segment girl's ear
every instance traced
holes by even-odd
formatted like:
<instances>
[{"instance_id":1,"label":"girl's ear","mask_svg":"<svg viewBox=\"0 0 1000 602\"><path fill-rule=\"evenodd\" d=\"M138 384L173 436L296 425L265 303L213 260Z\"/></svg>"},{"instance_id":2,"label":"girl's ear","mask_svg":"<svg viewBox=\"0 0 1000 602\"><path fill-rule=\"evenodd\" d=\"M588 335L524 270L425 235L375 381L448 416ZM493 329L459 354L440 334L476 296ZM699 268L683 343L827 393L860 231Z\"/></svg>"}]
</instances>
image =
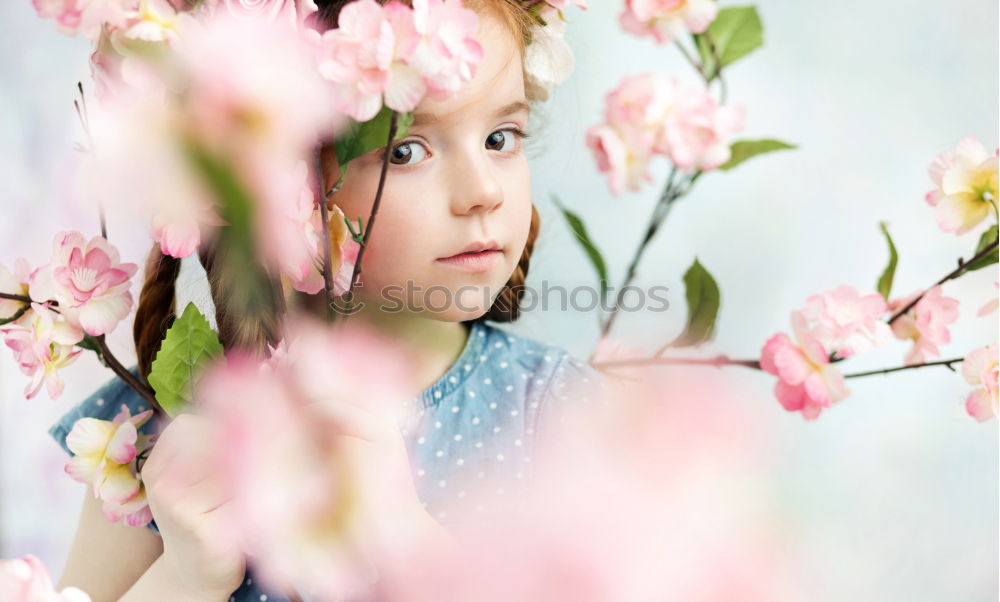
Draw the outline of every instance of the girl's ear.
<instances>
[{"instance_id":1,"label":"girl's ear","mask_svg":"<svg viewBox=\"0 0 1000 602\"><path fill-rule=\"evenodd\" d=\"M336 155L333 141L322 145L320 151L320 163L322 171L324 191L321 192L325 195L335 186L341 175L341 170Z\"/></svg>"}]
</instances>

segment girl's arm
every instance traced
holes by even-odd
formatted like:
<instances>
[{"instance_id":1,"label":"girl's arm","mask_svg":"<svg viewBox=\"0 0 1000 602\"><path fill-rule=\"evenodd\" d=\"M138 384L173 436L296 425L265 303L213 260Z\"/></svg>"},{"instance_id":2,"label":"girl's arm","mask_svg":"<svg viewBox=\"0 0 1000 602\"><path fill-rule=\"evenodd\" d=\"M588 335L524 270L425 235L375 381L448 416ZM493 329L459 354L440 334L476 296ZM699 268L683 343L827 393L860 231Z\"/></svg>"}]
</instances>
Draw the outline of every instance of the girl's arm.
<instances>
[{"instance_id":1,"label":"girl's arm","mask_svg":"<svg viewBox=\"0 0 1000 602\"><path fill-rule=\"evenodd\" d=\"M147 570L162 553L162 539L148 528L108 522L101 511L102 501L94 497L87 486L77 530L58 587L75 586L89 594L94 602L119 599Z\"/></svg>"}]
</instances>

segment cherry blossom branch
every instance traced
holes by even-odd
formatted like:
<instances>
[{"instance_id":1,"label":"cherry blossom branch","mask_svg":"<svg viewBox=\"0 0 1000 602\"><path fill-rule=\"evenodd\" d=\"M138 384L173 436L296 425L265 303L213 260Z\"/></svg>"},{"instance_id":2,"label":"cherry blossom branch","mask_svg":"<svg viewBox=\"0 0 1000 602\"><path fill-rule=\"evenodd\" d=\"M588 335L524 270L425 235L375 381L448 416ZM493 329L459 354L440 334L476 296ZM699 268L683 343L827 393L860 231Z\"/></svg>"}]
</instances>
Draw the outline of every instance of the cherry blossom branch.
<instances>
[{"instance_id":1,"label":"cherry blossom branch","mask_svg":"<svg viewBox=\"0 0 1000 602\"><path fill-rule=\"evenodd\" d=\"M602 322L601 337L607 336L618 314L618 308L622 302L625 291L635 278L637 270L637 266L647 247L666 217L673 202L690 190L690 185L698 175L693 176L687 183L687 187L682 192L679 187L675 188L674 181L678 170L675 165L671 171L664 189L655 206L644 236L636 250L628 268L623 286L618 291L615 302L608 317ZM591 360L594 357L592 351Z\"/></svg>"},{"instance_id":2,"label":"cherry blossom branch","mask_svg":"<svg viewBox=\"0 0 1000 602\"><path fill-rule=\"evenodd\" d=\"M31 298L26 296L14 294L0 292L0 299L4 299L25 302L23 303L29 304L33 302ZM51 303L56 304L54 301Z\"/></svg>"},{"instance_id":3,"label":"cherry blossom branch","mask_svg":"<svg viewBox=\"0 0 1000 602\"><path fill-rule=\"evenodd\" d=\"M887 374L900 371L936 366L946 366L949 370L956 371L952 364L964 362L964 358L959 357L947 360L942 360L917 364L900 366L886 369L869 371L856 373L844 374L844 378L854 378L880 374Z\"/></svg>"},{"instance_id":4,"label":"cherry blossom branch","mask_svg":"<svg viewBox=\"0 0 1000 602\"><path fill-rule=\"evenodd\" d=\"M757 370L763 370L758 360L735 360L723 355L719 355L713 358L671 358L653 357L595 362L590 365L597 369L604 370L616 368L661 365L698 365L711 366L719 368L726 366L739 366ZM843 374L844 378L855 378L880 374L887 374L902 371L937 366L944 366L954 371L952 364L961 363L965 358L959 357L952 359L921 363L855 373Z\"/></svg>"},{"instance_id":5,"label":"cherry blossom branch","mask_svg":"<svg viewBox=\"0 0 1000 602\"><path fill-rule=\"evenodd\" d=\"M347 293L348 299L353 301L353 292L358 278L361 272L362 259L370 237L382 196L392 149L392 142L395 138L397 129L398 115L397 111L392 111L391 116L387 143L385 148L379 182L374 202L363 235Z\"/></svg>"},{"instance_id":6,"label":"cherry blossom branch","mask_svg":"<svg viewBox=\"0 0 1000 602\"><path fill-rule=\"evenodd\" d=\"M959 260L959 266L951 272L943 277L934 284L923 291L904 307L891 316L887 322L890 325L899 318L904 315L918 303L931 289L948 281L957 278L967 271L969 266L998 248L1000 241L995 241L989 244L967 261Z\"/></svg>"}]
</instances>

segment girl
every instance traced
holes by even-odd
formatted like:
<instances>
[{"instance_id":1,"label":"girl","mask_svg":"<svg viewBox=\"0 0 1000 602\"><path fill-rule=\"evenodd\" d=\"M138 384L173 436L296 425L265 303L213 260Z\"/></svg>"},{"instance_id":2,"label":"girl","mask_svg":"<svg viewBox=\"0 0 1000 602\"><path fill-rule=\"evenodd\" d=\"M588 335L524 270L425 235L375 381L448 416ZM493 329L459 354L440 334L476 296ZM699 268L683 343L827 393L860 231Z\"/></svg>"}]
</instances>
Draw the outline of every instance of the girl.
<instances>
[{"instance_id":1,"label":"girl","mask_svg":"<svg viewBox=\"0 0 1000 602\"><path fill-rule=\"evenodd\" d=\"M466 496L466 489L489 483L502 504L505 485L528 478L536 441L556 412L553 405L568 399L570 382L586 387L601 384L596 372L561 349L508 333L488 323L514 321L540 222L531 198L530 174L523 147L531 105L540 96L525 79L524 58L533 25L516 0L465 1L479 16L478 40L486 52L474 76L451 100L423 100L406 137L393 145L378 219L365 254L358 292L363 308L347 320L362 322L394 338L412 359L415 370L408 418L383 440L372 444L374 454L389 450L406 450L382 455L403 460L412 476L416 503L400 502L389 511L415 516L432 531L448 524L448 505ZM214 477L195 479L185 471L198 463L183 460L204 425L188 414L167 424L142 471L154 520L145 530L106 521L95 498L86 494L78 530L59 588L74 585L90 593L94 600L282 600L284 593L261 589L239 551L216 548L211 535L221 501ZM136 370L144 379L172 317L179 260L161 255L157 246L151 254L135 320L134 336L139 360ZM332 199L353 222L369 216L381 167L383 148L354 160ZM87 416L109 420L126 404L133 415L148 408L116 378L61 418L49 432L68 451L65 440L76 419ZM216 321L224 346L261 344L274 336L274 320L230 315L217 310ZM209 249L201 255L217 307L223 307L227 279ZM326 186L338 181L341 171L331 146L319 153ZM320 23L334 28L344 0L320 2ZM160 431L152 420L141 431Z\"/></svg>"}]
</instances>

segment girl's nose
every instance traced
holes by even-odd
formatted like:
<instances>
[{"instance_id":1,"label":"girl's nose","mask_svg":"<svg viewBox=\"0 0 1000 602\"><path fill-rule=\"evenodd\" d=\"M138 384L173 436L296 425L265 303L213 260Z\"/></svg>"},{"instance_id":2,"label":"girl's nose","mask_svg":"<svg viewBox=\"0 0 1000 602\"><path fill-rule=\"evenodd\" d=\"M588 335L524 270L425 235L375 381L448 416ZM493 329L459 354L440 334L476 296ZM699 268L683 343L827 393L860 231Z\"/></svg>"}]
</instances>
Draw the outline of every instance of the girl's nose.
<instances>
[{"instance_id":1,"label":"girl's nose","mask_svg":"<svg viewBox=\"0 0 1000 602\"><path fill-rule=\"evenodd\" d=\"M487 157L479 157L466 155L465 160L455 166L451 196L452 211L457 215L466 215L474 212L487 213L491 212L500 206L503 202L503 189L496 173Z\"/></svg>"}]
</instances>

